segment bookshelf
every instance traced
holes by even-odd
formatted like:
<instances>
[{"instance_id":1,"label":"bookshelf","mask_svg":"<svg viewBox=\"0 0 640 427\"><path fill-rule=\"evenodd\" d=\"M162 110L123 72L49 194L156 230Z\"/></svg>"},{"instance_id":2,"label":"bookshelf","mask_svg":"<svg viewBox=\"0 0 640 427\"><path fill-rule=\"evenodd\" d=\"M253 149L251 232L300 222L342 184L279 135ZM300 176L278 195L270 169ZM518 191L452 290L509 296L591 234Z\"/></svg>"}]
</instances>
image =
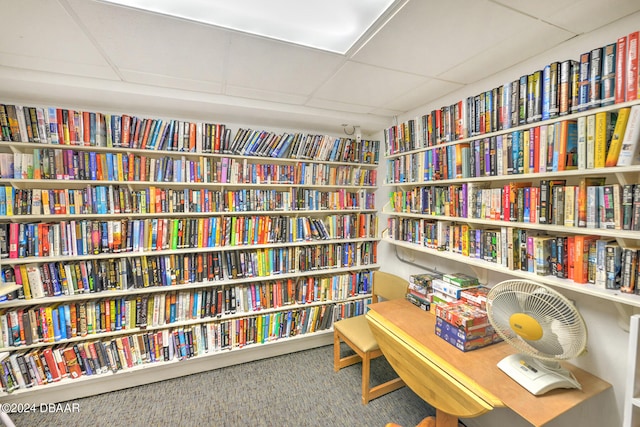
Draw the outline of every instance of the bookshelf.
<instances>
[{"instance_id":1,"label":"bookshelf","mask_svg":"<svg viewBox=\"0 0 640 427\"><path fill-rule=\"evenodd\" d=\"M375 204L379 142L309 134L238 129L234 132L225 125L67 110L53 107L31 107L3 104L0 113L2 140L0 144L0 243L3 299L0 303L0 351L4 402L57 402L331 343L332 321L362 313L368 301L372 270L377 269L378 220ZM147 137L134 136L148 127Z\"/></svg>"},{"instance_id":2,"label":"bookshelf","mask_svg":"<svg viewBox=\"0 0 640 427\"><path fill-rule=\"evenodd\" d=\"M632 127L622 119L640 108L637 92L637 69L625 76L627 53L617 56L615 46L624 46L626 36L581 56L582 62L570 60L555 62L497 87L385 129L386 178L383 186L390 189L390 199L381 211L389 218L382 239L390 244L470 266L486 282L489 271L533 280L555 287L615 302L623 313L640 306L640 297L637 284L637 253L640 237L635 205L640 201L634 190L640 187L640 164L620 161L626 155L636 155L636 147L614 154L615 141L637 142L637 136L625 139L625 130ZM578 72L590 55L597 61L585 78ZM599 61L606 53L609 70L603 70ZM611 70L611 61L619 67ZM627 37L638 37L636 31Z\"/></svg>"},{"instance_id":3,"label":"bookshelf","mask_svg":"<svg viewBox=\"0 0 640 427\"><path fill-rule=\"evenodd\" d=\"M578 187L582 178L589 177L603 177L607 184L618 184L621 191L622 185L640 183L640 165L587 169L573 169L561 171L551 171L431 180L417 179L411 182L396 182L388 177L384 185L390 188L397 200L386 204L381 213L389 216L388 227L383 234L383 240L394 245L465 263L473 268L482 277L486 277L486 270L496 271L513 276L531 279L559 288L581 293L635 307L640 307L640 297L635 292L627 293L621 291L619 287L612 289L596 285L589 281L579 283L569 278L534 272L529 266L524 270L508 265L505 252L515 244L506 242L508 230L522 230L532 236L594 236L616 242L623 248L634 248L640 240L640 231L625 229L620 224L607 228L569 226L519 219L505 220L500 214L504 214L503 201L504 186L513 183L522 183L531 188L539 187L541 181L563 180L568 185ZM467 251L451 246L448 237L449 230L445 231L446 249L427 245L425 227L438 227L439 222L441 230L455 224L465 230L490 230L496 232L502 250L501 259L486 260L474 255L468 256ZM423 192L433 196L429 188L463 189L470 191L497 189L500 194L493 213L481 214L461 211L463 203L457 206L458 212L446 213L442 210L432 212L431 208L421 205ZM521 131L574 119L579 115L568 115L554 120L537 122L517 129ZM621 108L640 105L640 101L633 101L624 104L605 107L588 111L591 116L599 112L617 111ZM418 156L423 155L431 148L422 148L411 152L386 156L388 162L406 155ZM449 143L449 146L468 143L479 138L472 137ZM491 137L509 135L515 129L507 129L499 132L492 132ZM415 201L414 205L407 203L407 199ZM523 256L535 256L530 251ZM492 203L485 198L481 203ZM463 197L467 200L468 192Z\"/></svg>"}]
</instances>

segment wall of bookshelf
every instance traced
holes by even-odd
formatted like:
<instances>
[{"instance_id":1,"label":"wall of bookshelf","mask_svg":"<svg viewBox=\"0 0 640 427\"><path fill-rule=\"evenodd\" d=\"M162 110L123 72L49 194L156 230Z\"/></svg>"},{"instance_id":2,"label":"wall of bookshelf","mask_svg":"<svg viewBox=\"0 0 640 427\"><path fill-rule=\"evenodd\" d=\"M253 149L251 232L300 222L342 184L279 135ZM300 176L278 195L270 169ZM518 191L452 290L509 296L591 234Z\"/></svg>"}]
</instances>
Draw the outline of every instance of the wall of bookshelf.
<instances>
[{"instance_id":1,"label":"wall of bookshelf","mask_svg":"<svg viewBox=\"0 0 640 427\"><path fill-rule=\"evenodd\" d=\"M488 146L486 153L492 158L503 156L492 168L477 174L459 171L453 178L430 179L435 163L428 158L429 153L440 148L436 145L386 156L387 174L384 186L392 188L390 200L381 211L390 216L383 239L389 243L462 262L474 267L483 276L482 270L491 270L539 281L554 286L640 308L635 276L626 278L630 283L622 284L623 268L618 267L609 286L605 281L596 282L597 264L594 251L584 248L585 271L593 273L576 280L565 275L574 268L574 258L565 259L564 269L549 266L538 271L537 266L557 262L556 253L546 249L538 254L534 245L544 237L558 236L587 239L594 250L597 240L603 240L623 249L616 257L621 258L624 248L635 248L640 237L638 225L634 224L634 184L640 183L640 165L593 168L573 168L559 171L549 167L541 160L539 165L517 174L497 166L499 161L507 165L507 158L513 155L511 143L489 147L489 141L512 139L514 134L552 127L576 119L640 106L640 101L630 101L619 105L607 106L515 128L510 128L477 137L469 137L446 143L444 147L455 147L449 153L462 146L469 148L470 143L481 141ZM604 224L603 198L598 195L592 200L587 198L587 187L597 187L596 191L601 191L607 186L613 189L617 204L611 203L610 223ZM573 192L569 207L565 200L557 213L552 203L560 204L552 195L547 183L556 183ZM483 253L485 238L492 239L493 254ZM542 204L547 210L544 221L539 218ZM546 189L549 197L542 203L539 196ZM532 141L531 152L539 156L537 143L535 150ZM605 266L599 265L601 271L606 271ZM553 219L552 210L559 219ZM624 202L623 193L629 196ZM524 236L519 240L517 232ZM468 157L457 161L468 161Z\"/></svg>"},{"instance_id":2,"label":"wall of bookshelf","mask_svg":"<svg viewBox=\"0 0 640 427\"><path fill-rule=\"evenodd\" d=\"M528 60L529 70L519 65L513 73L502 72L488 83L470 85L479 94L470 96L467 90L448 95L442 104L405 114L395 126L385 130L385 176L383 188L388 188L389 200L380 213L389 218L382 239L394 247L402 262L439 269L475 272L482 281L491 285L508 278L525 278L566 291L589 320L591 345L588 356L575 359L586 369L606 379L622 392L609 414L612 423L622 418L622 408L635 397L621 388L630 373L610 368L610 362L618 357L610 348L627 346L629 318L640 306L637 284L637 251L640 235L634 216L635 190L640 182L640 169L637 149L638 135L630 131L623 155L610 148L626 138L626 131L633 128L631 121L620 131L624 115L640 108L637 67L631 79L635 93L616 97L615 88L626 88L627 82L619 73L609 73L607 86L614 98L600 95L599 99L580 97L579 86L602 87L603 73L595 80L567 80L577 90L566 93L564 114L544 106L554 94L535 82L556 60L585 52L600 51L619 43L617 30L577 44L579 51L561 50ZM506 414L491 414L476 422L480 425L520 425L520 421ZM602 211L600 196L606 189L614 203ZM554 198L553 182L571 196L572 203L565 197ZM540 210L543 189L547 196L543 222ZM611 248L610 260L617 260L610 269L607 264L607 248ZM566 257L558 267L558 246ZM629 341L630 355L637 352L635 341ZM550 78L551 86L560 84L560 77ZM568 63L579 69L581 63L577 59ZM539 110L541 114L528 115L530 108ZM618 161L630 153L631 162ZM577 241L583 249L578 257ZM636 22L631 31L637 36ZM518 95L511 99L516 87Z\"/></svg>"},{"instance_id":3,"label":"wall of bookshelf","mask_svg":"<svg viewBox=\"0 0 640 427\"><path fill-rule=\"evenodd\" d=\"M56 402L331 343L331 326L334 320L362 313L370 296L368 287L377 264L378 222L375 201L379 142L298 133L257 131L214 124L2 104L0 112L0 245L3 299L0 303L0 342L3 402Z\"/></svg>"}]
</instances>

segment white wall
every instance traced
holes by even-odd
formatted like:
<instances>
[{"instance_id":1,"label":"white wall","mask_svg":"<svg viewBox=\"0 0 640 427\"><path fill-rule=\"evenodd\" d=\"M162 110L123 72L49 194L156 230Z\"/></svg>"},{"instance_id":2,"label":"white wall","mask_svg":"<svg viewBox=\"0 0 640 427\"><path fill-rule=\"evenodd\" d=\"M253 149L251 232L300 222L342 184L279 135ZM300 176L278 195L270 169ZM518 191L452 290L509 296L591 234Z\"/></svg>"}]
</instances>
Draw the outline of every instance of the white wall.
<instances>
[{"instance_id":1,"label":"white wall","mask_svg":"<svg viewBox=\"0 0 640 427\"><path fill-rule=\"evenodd\" d=\"M561 292L574 301L586 321L589 332L588 353L570 362L600 377L613 385L613 389L551 422L548 427L566 427L578 425L588 427L618 426L622 424L628 345L628 333L618 325L618 311L612 302L569 291ZM581 53L615 41L619 37L640 29L640 14L636 13L591 33L577 37L545 53L461 90L448 95L433 103L421 107L398 118L398 122L421 116L436 108L456 102L470 96L514 80L521 76L542 68L550 62L578 58ZM468 427L522 427L530 425L509 409L498 409L480 417L464 421ZM394 248L382 241L379 252L383 270L396 272L406 277L420 271L420 268L397 257ZM459 271L474 273L469 267L416 252L404 251L400 255L418 265L443 271ZM380 210L388 199L389 186L378 191L378 201ZM494 284L508 277L492 272L489 276L489 283ZM380 215L380 229L386 228L386 216ZM385 176L384 165L379 172L380 179ZM378 138L385 139L381 133Z\"/></svg>"}]
</instances>

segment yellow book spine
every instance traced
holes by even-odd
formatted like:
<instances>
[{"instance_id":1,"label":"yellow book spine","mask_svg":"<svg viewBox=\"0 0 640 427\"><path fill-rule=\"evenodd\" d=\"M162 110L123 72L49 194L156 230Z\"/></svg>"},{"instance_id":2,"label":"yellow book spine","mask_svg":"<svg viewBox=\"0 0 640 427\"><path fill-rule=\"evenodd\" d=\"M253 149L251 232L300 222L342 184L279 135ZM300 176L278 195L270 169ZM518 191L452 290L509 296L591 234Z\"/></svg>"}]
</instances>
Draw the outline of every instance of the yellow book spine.
<instances>
[{"instance_id":1,"label":"yellow book spine","mask_svg":"<svg viewBox=\"0 0 640 427\"><path fill-rule=\"evenodd\" d=\"M116 160L117 173L117 177L118 181L124 181L124 176L123 159L123 155L122 153L118 153L116 154L117 162Z\"/></svg>"},{"instance_id":2,"label":"yellow book spine","mask_svg":"<svg viewBox=\"0 0 640 427\"><path fill-rule=\"evenodd\" d=\"M596 114L595 123L594 157L594 168L600 168L605 167L607 142L607 128L608 112L600 112Z\"/></svg>"},{"instance_id":3,"label":"yellow book spine","mask_svg":"<svg viewBox=\"0 0 640 427\"><path fill-rule=\"evenodd\" d=\"M20 265L19 267L20 275L22 279L23 292L25 296L25 299L32 299L31 289L30 287L28 278L26 265Z\"/></svg>"},{"instance_id":4,"label":"yellow book spine","mask_svg":"<svg viewBox=\"0 0 640 427\"><path fill-rule=\"evenodd\" d=\"M110 298L109 302L110 310L110 330L116 330L116 311L115 300Z\"/></svg>"},{"instance_id":5,"label":"yellow book spine","mask_svg":"<svg viewBox=\"0 0 640 427\"><path fill-rule=\"evenodd\" d=\"M202 248L203 247L204 227L204 223L205 219L201 218L199 219L198 220L198 248Z\"/></svg>"},{"instance_id":6,"label":"yellow book spine","mask_svg":"<svg viewBox=\"0 0 640 427\"><path fill-rule=\"evenodd\" d=\"M47 333L45 338L45 342L54 342L53 316L52 312L53 308L52 306L49 306L45 308L45 320L47 328Z\"/></svg>"},{"instance_id":7,"label":"yellow book spine","mask_svg":"<svg viewBox=\"0 0 640 427\"><path fill-rule=\"evenodd\" d=\"M13 187L9 185L10 186L5 186L5 190L6 210L6 215L8 216L12 216L13 214L14 200L14 192Z\"/></svg>"},{"instance_id":8,"label":"yellow book spine","mask_svg":"<svg viewBox=\"0 0 640 427\"><path fill-rule=\"evenodd\" d=\"M611 167L616 166L622 145L622 140L624 136L631 109L629 106L621 109L618 113L618 115L608 152L606 158L605 167Z\"/></svg>"}]
</instances>

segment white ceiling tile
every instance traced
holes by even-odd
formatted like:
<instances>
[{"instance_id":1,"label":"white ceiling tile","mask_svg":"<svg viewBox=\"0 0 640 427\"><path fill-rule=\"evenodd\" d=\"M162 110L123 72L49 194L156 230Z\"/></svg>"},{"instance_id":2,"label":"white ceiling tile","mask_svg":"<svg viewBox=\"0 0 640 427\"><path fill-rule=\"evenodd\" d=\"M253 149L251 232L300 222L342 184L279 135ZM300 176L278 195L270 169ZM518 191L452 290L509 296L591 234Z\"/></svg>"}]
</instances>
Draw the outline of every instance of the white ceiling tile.
<instances>
[{"instance_id":1,"label":"white ceiling tile","mask_svg":"<svg viewBox=\"0 0 640 427\"><path fill-rule=\"evenodd\" d=\"M226 95L241 97L243 98L256 99L287 104L303 105L309 97L300 95L293 95L281 92L241 87L227 84L224 91Z\"/></svg>"},{"instance_id":2,"label":"white ceiling tile","mask_svg":"<svg viewBox=\"0 0 640 427\"><path fill-rule=\"evenodd\" d=\"M498 3L530 15L575 33L579 34L591 31L616 20L640 10L640 2L635 0L538 0L534 2L529 0L492 0Z\"/></svg>"},{"instance_id":3,"label":"white ceiling tile","mask_svg":"<svg viewBox=\"0 0 640 427\"><path fill-rule=\"evenodd\" d=\"M405 73L350 61L345 64L337 73L314 94L315 97L329 100L375 107L382 107L400 93L405 93L415 86L425 82L427 78L411 74Z\"/></svg>"},{"instance_id":4,"label":"white ceiling tile","mask_svg":"<svg viewBox=\"0 0 640 427\"><path fill-rule=\"evenodd\" d=\"M434 77L464 61L465 57L499 43L535 23L536 19L487 0L431 1L412 0L402 9L353 56L354 60L404 71ZM503 55L507 56L512 53L506 50Z\"/></svg>"},{"instance_id":5,"label":"white ceiling tile","mask_svg":"<svg viewBox=\"0 0 640 427\"><path fill-rule=\"evenodd\" d=\"M135 70L120 69L120 74L126 82L162 87L202 92L207 93L222 93L222 83L213 81L191 80L179 77L175 77L171 75L142 72Z\"/></svg>"},{"instance_id":6,"label":"white ceiling tile","mask_svg":"<svg viewBox=\"0 0 640 427\"><path fill-rule=\"evenodd\" d=\"M369 106L358 105L340 102L317 98L312 98L304 105L311 107L324 109L329 110L341 111L345 112L366 114L371 112L373 108Z\"/></svg>"},{"instance_id":7,"label":"white ceiling tile","mask_svg":"<svg viewBox=\"0 0 640 427\"><path fill-rule=\"evenodd\" d=\"M147 73L171 76L181 79L223 82L223 66L228 44L228 32L198 23L98 2L89 2L82 0L68 0L73 9L109 59L116 67Z\"/></svg>"},{"instance_id":8,"label":"white ceiling tile","mask_svg":"<svg viewBox=\"0 0 640 427\"><path fill-rule=\"evenodd\" d=\"M384 108L378 108L380 109L375 109L371 111L371 114L375 114L381 116L392 117L397 116L403 113L403 111ZM390 119L390 123L391 125L391 121Z\"/></svg>"},{"instance_id":9,"label":"white ceiling tile","mask_svg":"<svg viewBox=\"0 0 640 427\"><path fill-rule=\"evenodd\" d=\"M101 65L86 63L79 63L68 61L63 58L56 58L17 54L6 53L0 52L0 65L11 67L19 69L52 72L59 74L65 74L81 76L88 76L101 79L118 80L119 76L115 73L113 69L105 63Z\"/></svg>"},{"instance_id":10,"label":"white ceiling tile","mask_svg":"<svg viewBox=\"0 0 640 427\"><path fill-rule=\"evenodd\" d=\"M1 64L20 68L78 75L89 75L101 78L115 78L113 71L92 42L62 6L56 1L23 0L25 1L3 1L1 6L2 22L2 36L0 42Z\"/></svg>"},{"instance_id":11,"label":"white ceiling tile","mask_svg":"<svg viewBox=\"0 0 640 427\"><path fill-rule=\"evenodd\" d=\"M262 89L275 92L279 91L290 94L308 95L331 76L344 60L344 56L259 37L240 34L235 34L231 39L227 67L226 80L228 84L250 88Z\"/></svg>"},{"instance_id":12,"label":"white ceiling tile","mask_svg":"<svg viewBox=\"0 0 640 427\"><path fill-rule=\"evenodd\" d=\"M399 96L395 99L386 104L386 107L395 110L406 112L420 106L428 103L456 90L461 88L463 85L442 80L434 79L429 79L428 81L412 89L408 92Z\"/></svg>"},{"instance_id":13,"label":"white ceiling tile","mask_svg":"<svg viewBox=\"0 0 640 427\"><path fill-rule=\"evenodd\" d=\"M523 26L520 31L511 33L510 37L505 37L501 40L491 45L487 45L485 49L477 49L461 63L443 72L440 77L449 80L468 84L482 79L556 46L562 42L571 38L573 34L543 22L533 20L527 26Z\"/></svg>"}]
</instances>

